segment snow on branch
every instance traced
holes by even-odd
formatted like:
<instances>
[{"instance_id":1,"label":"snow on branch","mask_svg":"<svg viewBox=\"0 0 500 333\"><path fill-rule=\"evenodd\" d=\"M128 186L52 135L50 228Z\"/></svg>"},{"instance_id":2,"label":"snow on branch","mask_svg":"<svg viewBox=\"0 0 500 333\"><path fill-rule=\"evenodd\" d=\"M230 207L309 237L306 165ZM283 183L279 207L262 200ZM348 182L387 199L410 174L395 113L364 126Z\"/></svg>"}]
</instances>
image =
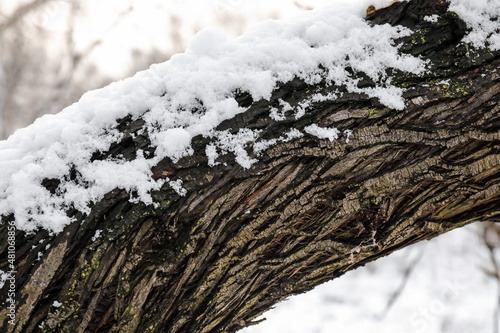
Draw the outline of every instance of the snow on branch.
<instances>
[{"instance_id":1,"label":"snow on branch","mask_svg":"<svg viewBox=\"0 0 500 333\"><path fill-rule=\"evenodd\" d=\"M259 141L259 133L244 128L236 135L215 130L221 122L247 110L238 104L235 98L236 91L248 93L253 101L268 100L277 85L299 78L309 84L321 83L340 86L347 92L364 94L378 99L389 108L400 110L404 108L403 89L391 85L390 69L419 75L426 71L426 63L423 59L400 53L394 41L411 33L408 28L386 25L371 26L363 19L361 4L348 7L335 7L311 11L286 22L266 21L247 34L234 40L228 40L222 32L212 29L203 30L195 36L185 53L175 55L167 62L155 65L133 77L87 93L76 103L56 115L44 116L28 127L17 131L7 140L0 142L0 215L7 216L13 214L18 228L29 231L42 227L52 232L60 232L71 220L65 212L70 208L84 213L89 213L91 203L99 201L109 191L119 188L134 194L134 199L154 205L150 193L168 183L181 195L185 193L180 179L153 178L151 169L167 156L175 161L194 152L191 146L191 139L199 134L212 140L206 151L208 163L216 166L218 155L231 151L243 168L250 168L261 152L277 142L292 139L305 134L292 127L277 140ZM477 46L488 44L490 48L500 49L499 21L490 19L499 16L500 4L454 0L450 8L464 18L471 30L465 41ZM98 160L93 157L120 142L124 134L117 129L117 120L126 118L145 121L142 131L150 139L154 154L139 150L133 160L116 156ZM280 122L288 111L293 111L296 119L302 117L309 104L304 102L297 110L269 108L270 118ZM306 133L333 140L337 137L337 130L312 127ZM376 87L359 88L359 73L375 81ZM41 183L48 179L57 179L57 187L52 192ZM256 147L255 156L249 156L245 148L251 143ZM340 93L315 98L337 99Z\"/></svg>"}]
</instances>

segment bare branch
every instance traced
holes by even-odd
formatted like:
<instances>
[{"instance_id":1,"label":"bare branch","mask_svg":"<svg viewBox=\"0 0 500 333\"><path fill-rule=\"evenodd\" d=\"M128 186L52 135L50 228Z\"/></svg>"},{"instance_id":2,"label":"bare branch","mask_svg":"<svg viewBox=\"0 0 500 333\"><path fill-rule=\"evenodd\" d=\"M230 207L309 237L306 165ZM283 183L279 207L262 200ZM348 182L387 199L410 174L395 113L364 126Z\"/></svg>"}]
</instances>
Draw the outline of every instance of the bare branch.
<instances>
[{"instance_id":1,"label":"bare branch","mask_svg":"<svg viewBox=\"0 0 500 333\"><path fill-rule=\"evenodd\" d=\"M4 22L0 23L0 33L9 28L15 24L19 21L25 16L31 12L37 9L45 4L55 0L35 0L19 8L11 15Z\"/></svg>"}]
</instances>

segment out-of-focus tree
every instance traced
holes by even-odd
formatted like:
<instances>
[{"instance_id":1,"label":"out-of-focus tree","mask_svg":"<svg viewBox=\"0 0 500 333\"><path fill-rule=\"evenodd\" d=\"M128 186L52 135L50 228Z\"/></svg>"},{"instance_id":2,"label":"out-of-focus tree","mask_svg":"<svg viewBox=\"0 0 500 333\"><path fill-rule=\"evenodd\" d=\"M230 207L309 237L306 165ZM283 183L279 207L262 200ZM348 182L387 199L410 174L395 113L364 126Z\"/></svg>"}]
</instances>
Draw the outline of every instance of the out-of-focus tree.
<instances>
[{"instance_id":1,"label":"out-of-focus tree","mask_svg":"<svg viewBox=\"0 0 500 333\"><path fill-rule=\"evenodd\" d=\"M38 117L47 113L55 113L78 99L86 90L98 87L111 81L98 74L95 65L84 61L86 57L101 41L95 40L82 50L76 50L74 40L74 21L80 10L80 3L75 1L35 0L28 2L21 2L15 8L11 1L0 1L0 64L1 68L0 87L0 138L4 139L16 129L31 123Z\"/></svg>"}]
</instances>

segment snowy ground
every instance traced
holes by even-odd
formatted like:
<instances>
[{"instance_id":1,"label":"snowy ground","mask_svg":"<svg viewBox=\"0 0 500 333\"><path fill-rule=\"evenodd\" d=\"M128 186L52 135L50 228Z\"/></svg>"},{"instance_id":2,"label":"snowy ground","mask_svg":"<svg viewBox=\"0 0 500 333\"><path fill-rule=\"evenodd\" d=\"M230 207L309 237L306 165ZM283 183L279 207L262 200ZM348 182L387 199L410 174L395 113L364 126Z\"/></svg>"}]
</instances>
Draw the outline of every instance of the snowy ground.
<instances>
[{"instance_id":1,"label":"snowy ground","mask_svg":"<svg viewBox=\"0 0 500 333\"><path fill-rule=\"evenodd\" d=\"M400 333L444 333L493 332L495 309L499 301L498 296L497 281L485 273L491 266L488 249L478 234L482 231L480 225L472 225L448 233L430 241L418 243L342 276L337 279L322 285L308 293L296 296L279 304L275 308L264 315L268 319L257 326L241 330L240 333L328 333L333 332L350 333L369 332ZM403 284L403 289L389 309L388 304L391 298ZM406 284L404 284L405 273L413 266ZM500 257L500 248L497 246L497 257Z\"/></svg>"}]
</instances>

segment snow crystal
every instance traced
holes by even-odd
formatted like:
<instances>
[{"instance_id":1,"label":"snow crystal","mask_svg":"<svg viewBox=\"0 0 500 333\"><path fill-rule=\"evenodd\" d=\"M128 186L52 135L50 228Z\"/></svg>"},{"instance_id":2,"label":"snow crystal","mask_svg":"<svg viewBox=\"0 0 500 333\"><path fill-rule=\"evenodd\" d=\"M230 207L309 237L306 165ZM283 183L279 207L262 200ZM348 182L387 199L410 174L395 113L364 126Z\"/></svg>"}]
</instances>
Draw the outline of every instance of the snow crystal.
<instances>
[{"instance_id":1,"label":"snow crystal","mask_svg":"<svg viewBox=\"0 0 500 333\"><path fill-rule=\"evenodd\" d=\"M155 133L151 135L152 139L160 144L158 147L159 151L157 152L162 155L171 157L174 162L180 158L184 156L192 154L192 150L190 146L191 136L189 132L182 128L172 128L167 130L163 132Z\"/></svg>"},{"instance_id":2,"label":"snow crystal","mask_svg":"<svg viewBox=\"0 0 500 333\"><path fill-rule=\"evenodd\" d=\"M429 15L424 17L423 19L428 22L434 22L432 23L438 22L439 16L440 15L435 14L433 15Z\"/></svg>"},{"instance_id":3,"label":"snow crystal","mask_svg":"<svg viewBox=\"0 0 500 333\"><path fill-rule=\"evenodd\" d=\"M244 128L239 130L236 134L231 134L228 130L222 131L212 131L208 136L214 139L214 143L209 146L207 154L210 154L208 164L212 166L219 163L214 160L220 155L224 155L231 151L235 156L238 163L245 168L250 168L257 160L249 157L245 147L247 144L256 140L260 131ZM216 151L218 147L220 151L220 154Z\"/></svg>"},{"instance_id":4,"label":"snow crystal","mask_svg":"<svg viewBox=\"0 0 500 333\"><path fill-rule=\"evenodd\" d=\"M330 100L334 100L342 96L343 94L338 92L336 93L330 92L329 94L323 95L318 93L313 95L311 99L311 102L322 102Z\"/></svg>"},{"instance_id":5,"label":"snow crystal","mask_svg":"<svg viewBox=\"0 0 500 333\"><path fill-rule=\"evenodd\" d=\"M230 42L222 32L213 29L203 30L196 35L185 53L172 56L168 62L155 65L133 77L84 94L81 99L58 114L44 116L28 127L17 131L6 140L0 142L0 215L14 214L17 229L32 231L41 227L53 232L60 232L72 220L65 214L70 208L89 214L91 203L100 201L105 194L116 188L124 189L134 196L131 200L154 204L150 193L168 184L182 196L187 193L179 179L152 179L152 168L167 156L174 161L194 153L190 143L193 137L202 135L210 140L205 152L210 166L216 165L220 156L231 152L242 167L249 168L258 161L257 156L274 144L304 135L297 131L267 141L259 140L260 131L243 129L236 133L214 130L222 122L248 109L240 106L233 96L238 91L249 93L254 101L270 98L277 84L299 78L310 84L321 82L344 87L347 92L364 94L377 99L388 108L404 109L403 88L393 87L387 68L393 68L418 75L426 70L426 61L400 52L393 40L412 33L409 29L387 25L370 26L364 19L368 0L363 1L305 12L301 16L287 22L268 20L245 35ZM499 22L490 20L498 14L499 3L484 0L472 3L464 0L453 0L452 7L474 29L466 38L477 46L486 41L495 47L500 47L497 31ZM117 120L125 117L135 120L140 118L145 122L144 129L155 149L154 156L145 156L141 150L133 161L114 156L103 160L92 160L96 153L108 151L111 145L121 142L124 135L116 129ZM304 115L314 100L334 99L342 94L334 92L324 96L317 94L291 107L283 100L278 108L269 109L269 117L281 122L289 111L297 119ZM333 140L338 137L339 131L315 126L305 128L306 133ZM359 88L356 73L363 73L376 83L376 87ZM54 194L40 184L46 179L56 179L60 182ZM387 0L373 0L376 6L389 4ZM78 178L70 176L76 169ZM253 156L249 156L255 143Z\"/></svg>"},{"instance_id":6,"label":"snow crystal","mask_svg":"<svg viewBox=\"0 0 500 333\"><path fill-rule=\"evenodd\" d=\"M470 43L477 48L488 46L491 50L500 50L500 2L496 0L476 0L472 1L468 0L451 0L449 10L457 13L459 17L465 21L468 27L472 29L464 38L462 42Z\"/></svg>"},{"instance_id":7,"label":"snow crystal","mask_svg":"<svg viewBox=\"0 0 500 333\"><path fill-rule=\"evenodd\" d=\"M281 111L280 111L276 108L271 108L270 115L271 118L276 121L282 121L286 119L285 115L287 111L289 111L293 110L293 107L287 102L282 99L279 99L279 103L281 107Z\"/></svg>"},{"instance_id":8,"label":"snow crystal","mask_svg":"<svg viewBox=\"0 0 500 333\"><path fill-rule=\"evenodd\" d=\"M216 161L216 160L219 156L218 152L217 154L217 149L214 144L210 144L206 146L205 152L208 159L208 165L212 167L221 163L217 162Z\"/></svg>"},{"instance_id":9,"label":"snow crystal","mask_svg":"<svg viewBox=\"0 0 500 333\"><path fill-rule=\"evenodd\" d=\"M185 196L187 192L187 190L182 187L182 180L179 179L175 181L169 181L169 185L181 196Z\"/></svg>"},{"instance_id":10,"label":"snow crystal","mask_svg":"<svg viewBox=\"0 0 500 333\"><path fill-rule=\"evenodd\" d=\"M306 101L298 103L298 107L296 108L295 119L298 119L305 115L307 108L309 108L310 104L310 101L306 100Z\"/></svg>"},{"instance_id":11,"label":"snow crystal","mask_svg":"<svg viewBox=\"0 0 500 333\"><path fill-rule=\"evenodd\" d=\"M3 288L4 285L7 280L8 276L9 275L2 270L0 270L0 289Z\"/></svg>"},{"instance_id":12,"label":"snow crystal","mask_svg":"<svg viewBox=\"0 0 500 333\"><path fill-rule=\"evenodd\" d=\"M94 242L101 236L102 230L98 229L95 232L95 233L91 240L93 241L91 242Z\"/></svg>"},{"instance_id":13,"label":"snow crystal","mask_svg":"<svg viewBox=\"0 0 500 333\"><path fill-rule=\"evenodd\" d=\"M292 128L287 132L283 134L287 137L281 139L283 143L284 142L287 142L297 138L301 138L303 135L301 132L294 128Z\"/></svg>"},{"instance_id":14,"label":"snow crystal","mask_svg":"<svg viewBox=\"0 0 500 333\"><path fill-rule=\"evenodd\" d=\"M331 141L338 138L338 134L341 132L336 128L324 128L320 127L316 124L312 124L304 128L305 132L321 139L328 139Z\"/></svg>"},{"instance_id":15,"label":"snow crystal","mask_svg":"<svg viewBox=\"0 0 500 333\"><path fill-rule=\"evenodd\" d=\"M316 94L313 98L306 99L305 101L301 102L294 108L287 102L281 99L279 101L281 107L281 111L277 108L271 108L270 112L270 116L273 120L278 121L282 121L286 119L286 113L289 111L293 111L295 120L301 118L306 112L314 98L320 94ZM334 98L330 98L330 100L332 99Z\"/></svg>"},{"instance_id":16,"label":"snow crystal","mask_svg":"<svg viewBox=\"0 0 500 333\"><path fill-rule=\"evenodd\" d=\"M438 82L435 83L435 85L448 85L449 87L450 83L450 79L445 79L447 80L442 80Z\"/></svg>"},{"instance_id":17,"label":"snow crystal","mask_svg":"<svg viewBox=\"0 0 500 333\"><path fill-rule=\"evenodd\" d=\"M350 139L350 137L353 133L353 131L348 129L344 130L343 132L346 136L346 141L344 142L349 143Z\"/></svg>"},{"instance_id":18,"label":"snow crystal","mask_svg":"<svg viewBox=\"0 0 500 333\"><path fill-rule=\"evenodd\" d=\"M284 133L284 136L280 136L280 137L276 139L266 140L261 140L254 143L253 149L254 153L259 157L262 153L264 151L275 145L279 142L288 142L293 139L302 137L303 135L301 132L294 128L293 128L287 132Z\"/></svg>"}]
</instances>

